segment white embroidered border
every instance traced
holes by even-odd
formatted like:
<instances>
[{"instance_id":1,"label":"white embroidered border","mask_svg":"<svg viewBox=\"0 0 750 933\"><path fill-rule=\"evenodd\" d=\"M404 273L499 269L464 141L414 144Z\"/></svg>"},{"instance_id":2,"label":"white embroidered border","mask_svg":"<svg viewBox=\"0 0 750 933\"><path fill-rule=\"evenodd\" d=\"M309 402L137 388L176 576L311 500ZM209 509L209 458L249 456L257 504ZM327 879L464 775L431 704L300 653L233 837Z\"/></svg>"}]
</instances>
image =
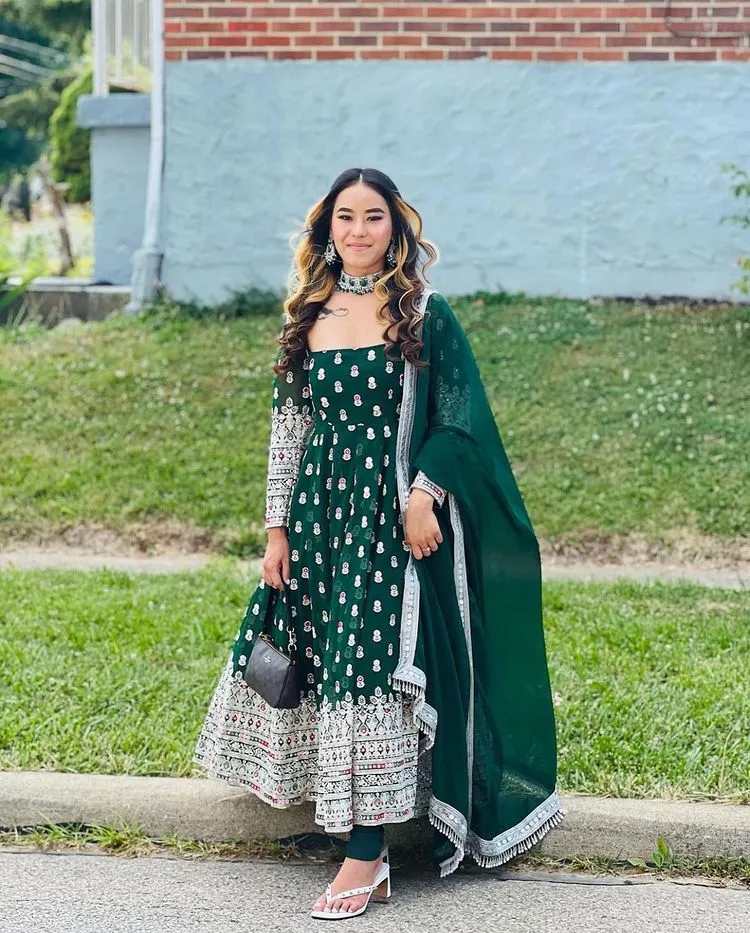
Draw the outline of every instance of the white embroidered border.
<instances>
[{"instance_id":1,"label":"white embroidered border","mask_svg":"<svg viewBox=\"0 0 750 933\"><path fill-rule=\"evenodd\" d=\"M458 867L467 851L481 867L494 867L531 848L552 828L560 823L565 813L556 790L520 823L490 840L484 840L469 830L466 818L452 806L431 796L429 808L430 823L451 841L457 850L453 856L440 864L442 878L450 874ZM416 697L414 708L415 721L427 736L427 749L433 746L437 727L437 710L425 703L426 673L414 665L419 617L419 582L411 554L406 571L402 610L399 663L393 676L392 687ZM449 493L449 508L454 537L454 576L459 609L466 638L470 671L470 702L467 726L467 741L469 808L470 815L473 766L474 675L463 528L459 508L453 495ZM413 365L406 361L397 443L396 473L401 511L404 516L408 502L410 442L415 410L417 372ZM424 289L417 310L424 316L428 299L434 290Z\"/></svg>"}]
</instances>

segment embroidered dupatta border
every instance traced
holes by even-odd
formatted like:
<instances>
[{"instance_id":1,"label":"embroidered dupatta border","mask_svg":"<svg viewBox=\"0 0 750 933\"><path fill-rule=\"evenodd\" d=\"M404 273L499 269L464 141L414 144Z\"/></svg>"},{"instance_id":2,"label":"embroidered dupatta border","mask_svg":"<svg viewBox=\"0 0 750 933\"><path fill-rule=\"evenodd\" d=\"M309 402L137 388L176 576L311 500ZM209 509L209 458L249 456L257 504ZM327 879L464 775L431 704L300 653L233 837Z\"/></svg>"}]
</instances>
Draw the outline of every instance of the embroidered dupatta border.
<instances>
[{"instance_id":1,"label":"embroidered dupatta border","mask_svg":"<svg viewBox=\"0 0 750 933\"><path fill-rule=\"evenodd\" d=\"M454 872L466 853L470 854L480 867L491 868L499 865L534 846L552 828L562 821L565 812L557 791L554 792L521 822L490 840L483 839L470 830L466 818L452 806L432 796L429 805L429 822L452 842L456 849L453 856L440 863L441 878ZM425 751L434 744L438 718L437 710L425 702L426 674L414 664L419 620L420 588L413 557L410 553L406 570L402 606L399 662L392 678L393 687L415 697L414 712L415 722L426 735ZM474 675L463 525L458 504L453 494L448 493L449 513L454 539L454 577L460 615L466 640L470 674L470 691L466 735L468 769L469 815L472 807ZM397 437L396 472L401 513L405 516L409 490L409 452L415 412L417 371L407 359L405 363L403 391ZM434 290L425 288L416 307L419 314L424 318L428 301Z\"/></svg>"}]
</instances>

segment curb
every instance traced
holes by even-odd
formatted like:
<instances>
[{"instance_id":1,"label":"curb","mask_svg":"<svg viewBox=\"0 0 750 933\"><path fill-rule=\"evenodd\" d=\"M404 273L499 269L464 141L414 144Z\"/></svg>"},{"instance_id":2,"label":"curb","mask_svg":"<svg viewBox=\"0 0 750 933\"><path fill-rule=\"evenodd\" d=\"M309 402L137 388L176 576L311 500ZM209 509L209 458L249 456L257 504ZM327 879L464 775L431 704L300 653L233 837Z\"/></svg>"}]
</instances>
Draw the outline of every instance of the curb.
<instances>
[{"instance_id":1,"label":"curb","mask_svg":"<svg viewBox=\"0 0 750 933\"><path fill-rule=\"evenodd\" d=\"M144 834L155 839L167 836L210 842L246 841L253 839L278 839L300 833L323 832L314 822L314 803L283 809L271 808L247 791L212 779L114 776L46 772L0 771L0 827L11 828L44 824L74 822L111 827L138 826ZM665 839L677 857L710 858L750 857L750 806L641 799L617 799L568 794L562 798L567 818L547 835L535 851L552 856L606 856L618 859L651 857L658 837ZM388 827L391 844L411 847L431 842L432 829L425 817Z\"/></svg>"}]
</instances>

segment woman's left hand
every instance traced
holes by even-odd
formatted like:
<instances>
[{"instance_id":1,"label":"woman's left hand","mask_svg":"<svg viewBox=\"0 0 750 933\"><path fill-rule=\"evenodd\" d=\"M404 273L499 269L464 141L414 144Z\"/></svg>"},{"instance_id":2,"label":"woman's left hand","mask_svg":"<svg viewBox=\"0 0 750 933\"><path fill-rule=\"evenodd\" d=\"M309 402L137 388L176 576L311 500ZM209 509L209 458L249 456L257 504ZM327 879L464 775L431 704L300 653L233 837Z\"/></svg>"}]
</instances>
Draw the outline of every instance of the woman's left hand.
<instances>
[{"instance_id":1,"label":"woman's left hand","mask_svg":"<svg viewBox=\"0 0 750 933\"><path fill-rule=\"evenodd\" d=\"M429 556L437 550L438 546L443 540L438 521L433 509L434 500L430 493L419 488L415 488L410 493L406 511L405 528L405 541L409 546L415 559L421 559Z\"/></svg>"}]
</instances>

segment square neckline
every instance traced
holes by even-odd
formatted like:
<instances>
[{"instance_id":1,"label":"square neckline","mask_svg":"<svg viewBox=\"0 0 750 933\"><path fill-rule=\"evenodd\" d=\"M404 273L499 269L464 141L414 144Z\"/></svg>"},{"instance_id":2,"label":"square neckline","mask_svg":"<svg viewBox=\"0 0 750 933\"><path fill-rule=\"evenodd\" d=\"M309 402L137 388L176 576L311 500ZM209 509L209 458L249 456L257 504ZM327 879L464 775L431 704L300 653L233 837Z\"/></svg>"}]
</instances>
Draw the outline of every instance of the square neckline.
<instances>
[{"instance_id":1,"label":"square neckline","mask_svg":"<svg viewBox=\"0 0 750 933\"><path fill-rule=\"evenodd\" d=\"M387 346L387 343L381 341L377 343L354 348L355 347L339 347L325 348L317 350L311 350L308 346L308 354L312 355L320 353L341 352L354 352L356 351L373 349L378 347Z\"/></svg>"}]
</instances>

